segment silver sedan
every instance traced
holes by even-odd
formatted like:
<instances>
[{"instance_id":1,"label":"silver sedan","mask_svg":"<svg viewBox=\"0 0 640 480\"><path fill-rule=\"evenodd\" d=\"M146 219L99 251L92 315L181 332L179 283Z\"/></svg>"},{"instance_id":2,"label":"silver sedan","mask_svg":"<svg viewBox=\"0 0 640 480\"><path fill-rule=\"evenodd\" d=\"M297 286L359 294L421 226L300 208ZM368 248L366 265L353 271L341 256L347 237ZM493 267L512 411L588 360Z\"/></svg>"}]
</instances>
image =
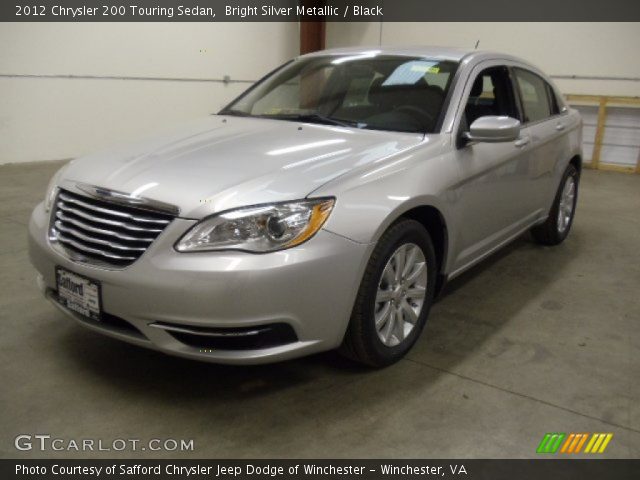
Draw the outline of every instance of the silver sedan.
<instances>
[{"instance_id":1,"label":"silver sedan","mask_svg":"<svg viewBox=\"0 0 640 480\"><path fill-rule=\"evenodd\" d=\"M436 48L378 48L323 51L295 58L258 82L219 113L146 140L69 162L52 179L43 202L36 207L30 221L30 255L43 293L52 303L85 327L128 342L185 357L214 362L243 364L271 362L337 348L355 360L374 366L390 365L408 352L424 329L431 305L443 284L528 230L543 245L557 245L567 237L574 216L581 165L582 121L543 72L518 58L494 53Z\"/></svg>"}]
</instances>

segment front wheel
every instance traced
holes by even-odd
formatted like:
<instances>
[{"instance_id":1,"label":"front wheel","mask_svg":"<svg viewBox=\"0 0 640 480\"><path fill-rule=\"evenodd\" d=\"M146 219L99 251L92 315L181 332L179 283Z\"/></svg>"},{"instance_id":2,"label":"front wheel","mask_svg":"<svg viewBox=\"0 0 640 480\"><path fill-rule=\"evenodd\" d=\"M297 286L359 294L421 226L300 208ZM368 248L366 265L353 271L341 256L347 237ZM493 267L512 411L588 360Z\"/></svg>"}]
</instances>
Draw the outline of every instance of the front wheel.
<instances>
[{"instance_id":1,"label":"front wheel","mask_svg":"<svg viewBox=\"0 0 640 480\"><path fill-rule=\"evenodd\" d=\"M417 340L424 326L433 300L437 266L432 242L428 232L420 223L406 218L396 223L383 234L372 254L359 289L349 325L341 350L349 358L371 366L380 367L394 363L404 356Z\"/></svg>"},{"instance_id":2,"label":"front wheel","mask_svg":"<svg viewBox=\"0 0 640 480\"><path fill-rule=\"evenodd\" d=\"M531 232L536 241L544 245L556 245L561 243L567 237L573 222L577 200L579 177L578 172L574 165L570 164L565 171L555 198L547 219L544 223L533 228Z\"/></svg>"}]
</instances>

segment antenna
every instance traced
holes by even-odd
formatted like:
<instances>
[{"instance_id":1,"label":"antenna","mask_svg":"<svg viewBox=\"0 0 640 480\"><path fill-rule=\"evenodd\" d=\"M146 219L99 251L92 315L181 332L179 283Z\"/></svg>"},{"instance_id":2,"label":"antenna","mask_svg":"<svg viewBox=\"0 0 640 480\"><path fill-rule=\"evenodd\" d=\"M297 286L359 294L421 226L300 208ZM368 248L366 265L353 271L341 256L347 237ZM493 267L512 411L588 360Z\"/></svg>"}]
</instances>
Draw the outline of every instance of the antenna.
<instances>
[{"instance_id":1,"label":"antenna","mask_svg":"<svg viewBox=\"0 0 640 480\"><path fill-rule=\"evenodd\" d=\"M475 45L475 46L476 51L478 47L480 42L480 39L478 39Z\"/></svg>"}]
</instances>

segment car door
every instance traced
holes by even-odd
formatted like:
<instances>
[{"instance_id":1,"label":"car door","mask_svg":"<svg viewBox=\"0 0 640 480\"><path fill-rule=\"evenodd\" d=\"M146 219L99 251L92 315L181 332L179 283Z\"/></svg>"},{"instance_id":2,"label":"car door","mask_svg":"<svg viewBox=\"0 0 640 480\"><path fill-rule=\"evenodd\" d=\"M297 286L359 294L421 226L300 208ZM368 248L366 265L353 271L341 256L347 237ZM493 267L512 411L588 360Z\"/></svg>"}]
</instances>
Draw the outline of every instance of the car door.
<instances>
[{"instance_id":1,"label":"car door","mask_svg":"<svg viewBox=\"0 0 640 480\"><path fill-rule=\"evenodd\" d=\"M513 67L513 77L515 81L516 93L519 98L523 115L523 123L528 130L532 146L530 169L529 196L540 218L547 214L555 194L563 165L562 159L567 158L569 145L565 135L568 128L568 111L566 107L560 108L558 99L551 85L539 75L528 69L520 67Z\"/></svg>"},{"instance_id":2,"label":"car door","mask_svg":"<svg viewBox=\"0 0 640 480\"><path fill-rule=\"evenodd\" d=\"M455 248L452 272L460 271L489 253L506 241L519 233L531 223L533 206L529 187L532 146L528 128L522 127L519 139L514 141L495 143L476 142L463 144L459 141L455 156L460 172L460 181L454 190L455 194L453 208L458 228L454 234ZM474 69L464 90L459 112L459 123L456 130L458 140L476 118L487 115L505 115L521 119L510 70L506 65L489 62L484 62Z\"/></svg>"}]
</instances>

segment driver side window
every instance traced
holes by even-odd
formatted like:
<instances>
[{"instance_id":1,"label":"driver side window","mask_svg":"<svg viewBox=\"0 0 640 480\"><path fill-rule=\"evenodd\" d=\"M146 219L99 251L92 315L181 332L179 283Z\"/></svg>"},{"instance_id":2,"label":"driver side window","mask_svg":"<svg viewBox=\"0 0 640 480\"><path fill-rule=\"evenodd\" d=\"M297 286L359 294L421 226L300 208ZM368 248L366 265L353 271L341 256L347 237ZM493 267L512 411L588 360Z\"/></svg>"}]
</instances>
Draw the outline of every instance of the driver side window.
<instances>
[{"instance_id":1,"label":"driver side window","mask_svg":"<svg viewBox=\"0 0 640 480\"><path fill-rule=\"evenodd\" d=\"M477 119L483 116L509 116L515 118L519 118L518 112L516 108L514 95L508 69L502 66L488 68L480 72L474 81L465 108L465 116L467 128Z\"/></svg>"}]
</instances>

